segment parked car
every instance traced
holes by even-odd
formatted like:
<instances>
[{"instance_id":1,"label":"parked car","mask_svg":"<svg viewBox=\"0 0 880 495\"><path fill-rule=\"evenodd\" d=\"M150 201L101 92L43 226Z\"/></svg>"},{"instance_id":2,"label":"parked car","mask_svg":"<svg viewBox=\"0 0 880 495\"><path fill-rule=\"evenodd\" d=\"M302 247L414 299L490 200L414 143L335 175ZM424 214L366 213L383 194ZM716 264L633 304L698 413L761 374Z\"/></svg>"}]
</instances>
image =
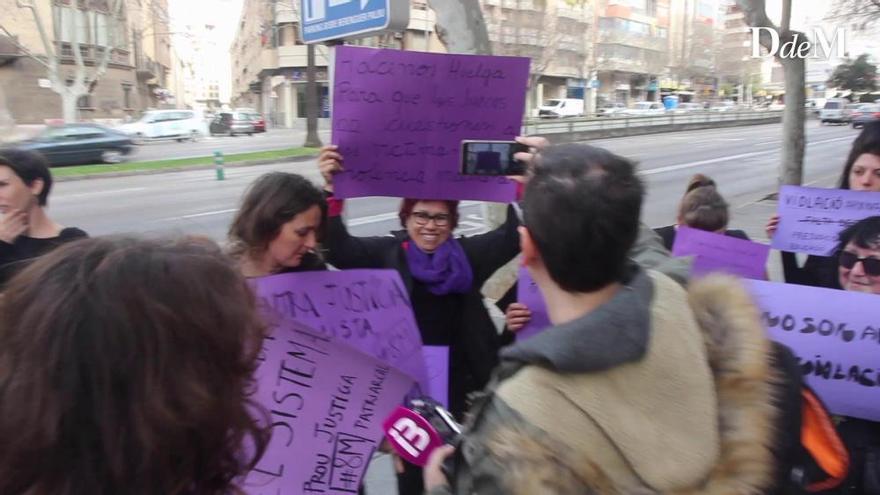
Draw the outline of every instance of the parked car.
<instances>
[{"instance_id":1,"label":"parked car","mask_svg":"<svg viewBox=\"0 0 880 495\"><path fill-rule=\"evenodd\" d=\"M538 107L538 116L542 118L555 118L581 116L584 112L584 100L580 99L574 99L566 98L564 99L553 99L545 101L544 105Z\"/></svg>"},{"instance_id":2,"label":"parked car","mask_svg":"<svg viewBox=\"0 0 880 495\"><path fill-rule=\"evenodd\" d=\"M177 109L173 110L154 110L146 111L137 121L120 126L120 130L133 138L136 142L141 143L148 140L169 139L176 139L180 141L189 139L194 141L206 135L207 131L203 115L198 111L194 110Z\"/></svg>"},{"instance_id":3,"label":"parked car","mask_svg":"<svg viewBox=\"0 0 880 495\"><path fill-rule=\"evenodd\" d=\"M610 104L611 103L603 105L597 112L598 117L608 117L621 114L625 109L626 111L626 106L622 103L616 103Z\"/></svg>"},{"instance_id":4,"label":"parked car","mask_svg":"<svg viewBox=\"0 0 880 495\"><path fill-rule=\"evenodd\" d=\"M254 124L247 113L241 112L223 112L218 114L209 126L209 131L211 135L225 135L234 136L240 134L254 135Z\"/></svg>"},{"instance_id":5,"label":"parked car","mask_svg":"<svg viewBox=\"0 0 880 495\"><path fill-rule=\"evenodd\" d=\"M119 163L132 153L134 147L131 138L122 132L96 124L80 123L49 127L35 138L17 143L13 146L18 148L32 150L40 153L45 156L51 166L97 163Z\"/></svg>"},{"instance_id":6,"label":"parked car","mask_svg":"<svg viewBox=\"0 0 880 495\"><path fill-rule=\"evenodd\" d=\"M249 115L253 124L254 128L254 132L261 133L266 131L266 122L262 115L258 113L253 113Z\"/></svg>"},{"instance_id":7,"label":"parked car","mask_svg":"<svg viewBox=\"0 0 880 495\"><path fill-rule=\"evenodd\" d=\"M672 113L679 114L691 113L704 111L704 106L699 103L688 102L684 103L680 103L676 108L672 109Z\"/></svg>"},{"instance_id":8,"label":"parked car","mask_svg":"<svg viewBox=\"0 0 880 495\"><path fill-rule=\"evenodd\" d=\"M873 104L862 104L859 109L852 112L851 117L851 124L853 128L861 128L867 123L880 120L880 103L875 103Z\"/></svg>"},{"instance_id":9,"label":"parked car","mask_svg":"<svg viewBox=\"0 0 880 495\"><path fill-rule=\"evenodd\" d=\"M711 105L709 109L710 112L723 112L736 111L737 107L736 103L732 101L720 101L722 102L717 102Z\"/></svg>"},{"instance_id":10,"label":"parked car","mask_svg":"<svg viewBox=\"0 0 880 495\"><path fill-rule=\"evenodd\" d=\"M622 113L623 115L632 116L649 116L664 115L666 111L662 103L658 102L651 102L643 101L641 102L636 102L631 108L625 109Z\"/></svg>"},{"instance_id":11,"label":"parked car","mask_svg":"<svg viewBox=\"0 0 880 495\"><path fill-rule=\"evenodd\" d=\"M843 117L846 123L851 123L854 113L858 111L864 106L869 104L863 103L851 103L846 105L845 106L843 112Z\"/></svg>"},{"instance_id":12,"label":"parked car","mask_svg":"<svg viewBox=\"0 0 880 495\"><path fill-rule=\"evenodd\" d=\"M829 98L826 102L819 114L820 124L831 123L848 123L848 121L844 111L847 105L850 104L849 100L842 98Z\"/></svg>"}]
</instances>

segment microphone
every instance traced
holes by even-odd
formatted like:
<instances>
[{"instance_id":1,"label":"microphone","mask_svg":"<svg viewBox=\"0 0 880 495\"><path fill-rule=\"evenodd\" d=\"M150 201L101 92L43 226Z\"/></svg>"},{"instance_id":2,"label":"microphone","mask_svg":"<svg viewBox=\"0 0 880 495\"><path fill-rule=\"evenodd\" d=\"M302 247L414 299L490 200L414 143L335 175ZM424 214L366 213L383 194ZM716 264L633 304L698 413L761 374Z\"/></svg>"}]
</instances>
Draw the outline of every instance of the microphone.
<instances>
[{"instance_id":1,"label":"microphone","mask_svg":"<svg viewBox=\"0 0 880 495\"><path fill-rule=\"evenodd\" d=\"M455 444L461 432L460 426L442 406L430 399L415 399L410 402L413 410L399 405L383 423L383 430L390 444L401 458L417 466L424 467L427 463L431 453L437 448L447 443Z\"/></svg>"}]
</instances>

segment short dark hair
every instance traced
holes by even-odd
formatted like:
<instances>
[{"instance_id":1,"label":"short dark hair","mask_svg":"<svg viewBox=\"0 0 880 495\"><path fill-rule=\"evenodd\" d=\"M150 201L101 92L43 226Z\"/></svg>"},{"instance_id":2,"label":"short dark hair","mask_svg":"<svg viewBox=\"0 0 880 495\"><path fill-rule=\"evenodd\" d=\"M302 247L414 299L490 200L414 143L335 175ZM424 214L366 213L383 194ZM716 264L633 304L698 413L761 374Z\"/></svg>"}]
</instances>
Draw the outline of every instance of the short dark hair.
<instances>
[{"instance_id":1,"label":"short dark hair","mask_svg":"<svg viewBox=\"0 0 880 495\"><path fill-rule=\"evenodd\" d=\"M92 494L214 494L234 492L237 480L255 466L268 443L268 432L258 421L266 421L265 410L249 400L264 331L250 287L217 245L204 240L148 241L131 238L94 238L68 243L39 259L12 279L0 303L0 494L42 493L59 495Z\"/></svg>"},{"instance_id":2,"label":"short dark hair","mask_svg":"<svg viewBox=\"0 0 880 495\"><path fill-rule=\"evenodd\" d=\"M842 173L838 183L838 188L843 189L852 189L849 180L850 173L855 162L860 156L867 153L880 156L880 122L870 122L865 124L862 130L853 143Z\"/></svg>"},{"instance_id":3,"label":"short dark hair","mask_svg":"<svg viewBox=\"0 0 880 495\"><path fill-rule=\"evenodd\" d=\"M729 222L729 206L714 185L705 185L697 187L686 194L679 205L679 217L685 226L711 232L715 232L726 228Z\"/></svg>"},{"instance_id":4,"label":"short dark hair","mask_svg":"<svg viewBox=\"0 0 880 495\"><path fill-rule=\"evenodd\" d=\"M240 207L229 229L230 252L236 256L246 253L262 253L267 249L270 242L277 237L282 226L296 216L314 206L320 206L322 217L321 228L318 233L319 239L326 222L327 204L321 191L305 177L297 174L282 172L270 172L259 177L251 184L245 193Z\"/></svg>"},{"instance_id":5,"label":"short dark hair","mask_svg":"<svg viewBox=\"0 0 880 495\"><path fill-rule=\"evenodd\" d=\"M634 162L603 149L585 145L568 144L548 147L538 157L533 176L526 187L523 203L524 221L553 280L563 289L570 292L589 292L597 290L615 281L624 281L629 251L637 239L641 206L644 194L643 184L636 175Z\"/></svg>"},{"instance_id":6,"label":"short dark hair","mask_svg":"<svg viewBox=\"0 0 880 495\"><path fill-rule=\"evenodd\" d=\"M38 196L38 204L41 206L46 206L48 202L48 197L52 187L53 182L48 162L43 155L34 151L13 148L0 149L0 166L8 166L29 188L37 178L43 181L43 186L42 190Z\"/></svg>"},{"instance_id":7,"label":"short dark hair","mask_svg":"<svg viewBox=\"0 0 880 495\"><path fill-rule=\"evenodd\" d=\"M459 205L459 201L455 200L437 200L410 198L404 198L401 202L398 213L398 217L403 228L406 228L406 222L418 202L440 202L445 203L448 209L450 217L450 230L453 230L457 227L459 219L459 213L458 209Z\"/></svg>"},{"instance_id":8,"label":"short dark hair","mask_svg":"<svg viewBox=\"0 0 880 495\"><path fill-rule=\"evenodd\" d=\"M880 248L880 216L872 216L861 220L841 231L838 236L839 241L838 246L838 251L842 251L851 241L857 246L866 249L876 249Z\"/></svg>"}]
</instances>

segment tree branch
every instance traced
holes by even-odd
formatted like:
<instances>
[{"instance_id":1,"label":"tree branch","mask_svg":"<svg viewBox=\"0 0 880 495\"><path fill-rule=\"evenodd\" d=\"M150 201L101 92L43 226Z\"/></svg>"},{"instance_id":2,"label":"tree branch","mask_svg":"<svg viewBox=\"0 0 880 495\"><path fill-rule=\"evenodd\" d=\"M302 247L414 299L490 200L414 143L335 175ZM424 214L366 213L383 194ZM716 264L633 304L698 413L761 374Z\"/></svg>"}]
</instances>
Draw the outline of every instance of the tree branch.
<instances>
[{"instance_id":1,"label":"tree branch","mask_svg":"<svg viewBox=\"0 0 880 495\"><path fill-rule=\"evenodd\" d=\"M737 5L741 8L745 15L747 25L754 27L764 27L779 31L778 27L770 20L766 13L765 0L736 0ZM760 44L769 51L772 46L772 40L771 36L761 29L759 37Z\"/></svg>"},{"instance_id":2,"label":"tree branch","mask_svg":"<svg viewBox=\"0 0 880 495\"><path fill-rule=\"evenodd\" d=\"M56 58L54 48L47 35L41 19L34 3L33 0L16 0L16 3L19 8L25 8L30 9L38 29L43 44L46 51L46 55L49 61L51 76L57 78L58 67Z\"/></svg>"},{"instance_id":3,"label":"tree branch","mask_svg":"<svg viewBox=\"0 0 880 495\"><path fill-rule=\"evenodd\" d=\"M787 33L790 29L790 22L792 10L792 0L783 0L782 7L782 15L781 24L780 28L782 33Z\"/></svg>"}]
</instances>

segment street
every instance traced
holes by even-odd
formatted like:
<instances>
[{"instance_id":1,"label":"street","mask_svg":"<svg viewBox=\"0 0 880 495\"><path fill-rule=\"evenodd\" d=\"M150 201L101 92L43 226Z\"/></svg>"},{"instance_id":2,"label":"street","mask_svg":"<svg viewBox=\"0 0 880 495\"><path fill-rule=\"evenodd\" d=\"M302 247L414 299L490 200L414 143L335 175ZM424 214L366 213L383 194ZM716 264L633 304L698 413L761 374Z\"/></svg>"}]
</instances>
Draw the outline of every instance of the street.
<instances>
[{"instance_id":1,"label":"street","mask_svg":"<svg viewBox=\"0 0 880 495\"><path fill-rule=\"evenodd\" d=\"M283 170L303 174L316 182L320 180L314 160L301 162L226 169L226 181L215 181L213 170L198 170L164 174L74 181L57 183L50 199L50 212L61 224L83 228L92 235L120 233L170 233L203 234L222 242L244 188L256 177L271 170ZM781 143L781 124L706 130L600 140L593 143L638 161L641 172L648 185L649 194L643 212L643 219L653 227L674 222L677 205L689 177L698 172L711 175L732 207L731 227L736 228L736 207L760 199L775 190ZM821 126L815 121L808 121L805 184L838 175L856 131L844 126ZM381 235L400 226L397 217L397 198L364 198L348 202L347 211L351 231L357 235ZM478 202L464 202L462 208L461 233L475 233L482 227L482 208ZM264 137L216 138L223 141L254 143L279 143L282 139L271 133ZM198 143L175 143L153 144L145 147L179 148L183 152L215 141Z\"/></svg>"}]
</instances>

